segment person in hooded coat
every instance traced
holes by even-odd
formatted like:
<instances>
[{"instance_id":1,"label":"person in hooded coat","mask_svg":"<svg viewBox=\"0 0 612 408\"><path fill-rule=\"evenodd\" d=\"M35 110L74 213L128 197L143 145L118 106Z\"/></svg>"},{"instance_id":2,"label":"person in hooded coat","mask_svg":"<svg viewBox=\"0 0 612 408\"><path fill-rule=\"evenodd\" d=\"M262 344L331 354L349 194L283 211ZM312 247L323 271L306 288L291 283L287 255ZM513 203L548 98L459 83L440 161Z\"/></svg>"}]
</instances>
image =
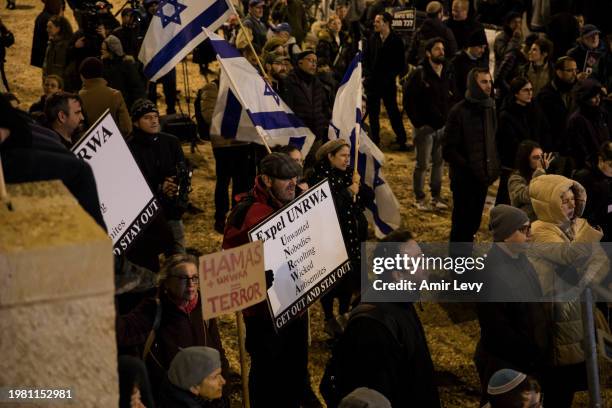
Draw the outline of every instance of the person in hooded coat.
<instances>
[{"instance_id":1,"label":"person in hooded coat","mask_svg":"<svg viewBox=\"0 0 612 408\"><path fill-rule=\"evenodd\" d=\"M450 242L473 242L474 236L479 228L488 188L499 177L499 162L495 140L497 125L494 101L491 96L492 82L488 68L474 68L468 75L466 98L452 107L448 115L442 142L444 159L449 163L453 206Z\"/></svg>"},{"instance_id":2,"label":"person in hooded coat","mask_svg":"<svg viewBox=\"0 0 612 408\"><path fill-rule=\"evenodd\" d=\"M603 234L601 230L592 227L582 216L585 207L586 193L582 185L575 181L559 175L541 175L531 181L529 192L537 220L532 225L533 245L528 252L528 258L537 273L543 296L555 298L555 302L550 304L546 322L551 338L550 351L546 357L546 365L542 379L542 383L548 406L559 408L571 408L574 392L586 389L586 378L585 355L583 347L584 335L578 287L585 285L600 282L608 272L610 265L608 257L599 244Z\"/></svg>"},{"instance_id":3,"label":"person in hooded coat","mask_svg":"<svg viewBox=\"0 0 612 408\"><path fill-rule=\"evenodd\" d=\"M610 126L608 114L601 107L601 99L603 92L601 84L597 81L591 78L587 78L578 84L575 90L575 98L578 108L568 119L567 129L571 156L574 160L575 169L579 170L587 166L596 167L597 163L597 153L601 145L610 139Z\"/></svg>"}]
</instances>

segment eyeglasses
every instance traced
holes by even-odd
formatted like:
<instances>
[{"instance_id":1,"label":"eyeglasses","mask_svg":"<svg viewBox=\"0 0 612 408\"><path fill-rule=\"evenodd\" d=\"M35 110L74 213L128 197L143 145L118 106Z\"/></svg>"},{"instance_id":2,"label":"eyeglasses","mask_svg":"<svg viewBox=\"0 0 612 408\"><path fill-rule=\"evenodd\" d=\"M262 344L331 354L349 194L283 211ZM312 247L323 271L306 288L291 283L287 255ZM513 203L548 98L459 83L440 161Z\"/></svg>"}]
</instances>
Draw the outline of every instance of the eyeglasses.
<instances>
[{"instance_id":1,"label":"eyeglasses","mask_svg":"<svg viewBox=\"0 0 612 408\"><path fill-rule=\"evenodd\" d=\"M169 275L169 277L172 277L178 279L182 284L186 285L190 283L198 284L199 282L199 276L192 276L192 277L176 275Z\"/></svg>"}]
</instances>

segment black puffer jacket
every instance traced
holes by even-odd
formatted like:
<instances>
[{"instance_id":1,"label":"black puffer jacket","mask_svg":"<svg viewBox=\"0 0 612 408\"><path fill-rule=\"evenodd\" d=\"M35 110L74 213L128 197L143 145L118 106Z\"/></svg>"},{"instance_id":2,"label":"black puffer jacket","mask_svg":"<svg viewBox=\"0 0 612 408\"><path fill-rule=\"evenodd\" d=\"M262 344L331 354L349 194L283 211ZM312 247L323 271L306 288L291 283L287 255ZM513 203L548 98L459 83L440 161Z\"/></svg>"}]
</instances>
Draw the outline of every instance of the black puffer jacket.
<instances>
[{"instance_id":1,"label":"black puffer jacket","mask_svg":"<svg viewBox=\"0 0 612 408\"><path fill-rule=\"evenodd\" d=\"M573 95L571 91L574 84L568 84L556 78L542 89L535 99L535 101L541 108L546 118L550 136L548 141L540 137L540 143L545 152L559 152L564 155L566 154L568 149L567 128L567 120L569 116L575 108L575 104Z\"/></svg>"},{"instance_id":2,"label":"black puffer jacket","mask_svg":"<svg viewBox=\"0 0 612 408\"><path fill-rule=\"evenodd\" d=\"M451 178L460 179L470 182L478 182L489 186L499 175L500 168L495 139L497 124L493 99L489 98L479 100L473 98L480 93L481 98L484 94L474 80L469 76L466 99L458 103L450 110L443 138L443 158L449 162ZM489 121L489 127L485 124Z\"/></svg>"},{"instance_id":3,"label":"black puffer jacket","mask_svg":"<svg viewBox=\"0 0 612 408\"><path fill-rule=\"evenodd\" d=\"M315 135L320 140L327 137L329 123L331 112L328 95L326 94L325 87L319 79L306 73L298 68L291 72L284 83L285 86L282 98L293 111Z\"/></svg>"}]
</instances>

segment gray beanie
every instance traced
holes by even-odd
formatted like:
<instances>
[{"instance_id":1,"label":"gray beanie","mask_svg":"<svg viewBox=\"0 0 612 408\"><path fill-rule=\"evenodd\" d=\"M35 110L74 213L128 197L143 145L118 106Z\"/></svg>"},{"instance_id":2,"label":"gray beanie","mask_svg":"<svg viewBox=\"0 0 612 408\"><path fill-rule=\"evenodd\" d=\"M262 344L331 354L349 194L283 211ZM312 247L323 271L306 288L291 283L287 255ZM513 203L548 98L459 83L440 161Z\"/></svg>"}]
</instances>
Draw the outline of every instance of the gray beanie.
<instances>
[{"instance_id":1,"label":"gray beanie","mask_svg":"<svg viewBox=\"0 0 612 408\"><path fill-rule=\"evenodd\" d=\"M209 347L204 347L199 346L185 348L179 351L171 362L168 372L168 380L175 386L184 390L188 390L193 386L197 386L214 371L221 367L220 353L217 350Z\"/></svg>"},{"instance_id":2,"label":"gray beanie","mask_svg":"<svg viewBox=\"0 0 612 408\"><path fill-rule=\"evenodd\" d=\"M490 212L490 220L489 227L493 234L493 238L495 242L500 242L507 238L524 225L529 222L529 220L525 212L515 207L503 204L501 204L492 208Z\"/></svg>"},{"instance_id":3,"label":"gray beanie","mask_svg":"<svg viewBox=\"0 0 612 408\"><path fill-rule=\"evenodd\" d=\"M105 38L104 42L108 48L109 52L119 57L123 57L125 54L123 49L122 44L119 38L113 35L109 35L109 36Z\"/></svg>"},{"instance_id":4,"label":"gray beanie","mask_svg":"<svg viewBox=\"0 0 612 408\"><path fill-rule=\"evenodd\" d=\"M364 387L360 387L352 391L352 392L342 399L338 408L391 408L391 403L385 396L376 390Z\"/></svg>"}]
</instances>

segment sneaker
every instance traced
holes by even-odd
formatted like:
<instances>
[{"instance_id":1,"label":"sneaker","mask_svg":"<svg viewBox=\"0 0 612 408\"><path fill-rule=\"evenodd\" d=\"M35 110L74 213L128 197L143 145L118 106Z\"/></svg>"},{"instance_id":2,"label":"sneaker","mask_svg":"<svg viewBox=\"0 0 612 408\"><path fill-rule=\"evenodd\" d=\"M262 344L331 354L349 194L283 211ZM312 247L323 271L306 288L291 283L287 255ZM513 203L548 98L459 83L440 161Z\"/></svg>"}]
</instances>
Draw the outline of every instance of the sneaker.
<instances>
[{"instance_id":1,"label":"sneaker","mask_svg":"<svg viewBox=\"0 0 612 408\"><path fill-rule=\"evenodd\" d=\"M418 211L427 211L431 210L431 209L424 199L419 199L421 200L417 200L414 204Z\"/></svg>"},{"instance_id":2,"label":"sneaker","mask_svg":"<svg viewBox=\"0 0 612 408\"><path fill-rule=\"evenodd\" d=\"M447 202L443 199L440 197L433 197L432 200L432 207L438 210L445 210L449 208L449 206Z\"/></svg>"}]
</instances>

